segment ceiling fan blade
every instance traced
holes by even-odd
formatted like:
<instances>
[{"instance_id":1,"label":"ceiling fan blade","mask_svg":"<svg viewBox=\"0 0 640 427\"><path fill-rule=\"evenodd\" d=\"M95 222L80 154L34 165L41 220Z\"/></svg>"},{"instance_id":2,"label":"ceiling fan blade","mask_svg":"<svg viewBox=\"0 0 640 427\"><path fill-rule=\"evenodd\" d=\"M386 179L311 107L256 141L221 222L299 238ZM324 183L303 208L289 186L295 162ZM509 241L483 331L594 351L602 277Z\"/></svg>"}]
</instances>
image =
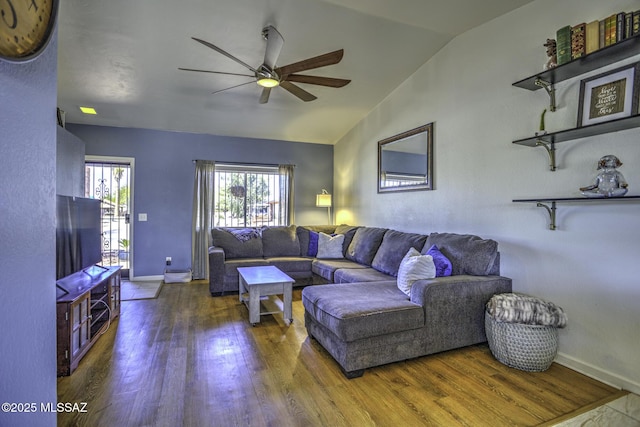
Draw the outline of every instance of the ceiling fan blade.
<instances>
[{"instance_id":1,"label":"ceiling fan blade","mask_svg":"<svg viewBox=\"0 0 640 427\"><path fill-rule=\"evenodd\" d=\"M265 87L262 92L259 102L261 104L265 104L268 102L271 90L271 88Z\"/></svg>"},{"instance_id":2,"label":"ceiling fan blade","mask_svg":"<svg viewBox=\"0 0 640 427\"><path fill-rule=\"evenodd\" d=\"M321 55L277 68L274 70L281 76L283 76L303 71L335 64L340 62L344 54L344 50L341 49L336 51Z\"/></svg>"},{"instance_id":3,"label":"ceiling fan blade","mask_svg":"<svg viewBox=\"0 0 640 427\"><path fill-rule=\"evenodd\" d=\"M286 76L286 81L311 84L332 87L337 88L342 87L350 83L352 81L350 80L335 78L325 77L306 75L294 74L290 74Z\"/></svg>"},{"instance_id":4,"label":"ceiling fan blade","mask_svg":"<svg viewBox=\"0 0 640 427\"><path fill-rule=\"evenodd\" d=\"M256 83L254 82L247 82L237 85L233 86L223 89L212 92L212 94L214 94L218 93L232 89L249 84Z\"/></svg>"},{"instance_id":5,"label":"ceiling fan blade","mask_svg":"<svg viewBox=\"0 0 640 427\"><path fill-rule=\"evenodd\" d=\"M281 34L272 26L269 26L263 29L263 36L267 41L267 43L264 60L264 64L268 66L271 69L273 69L279 56L284 43L284 40Z\"/></svg>"},{"instance_id":6,"label":"ceiling fan blade","mask_svg":"<svg viewBox=\"0 0 640 427\"><path fill-rule=\"evenodd\" d=\"M281 81L280 86L295 96L304 101L307 102L317 99L317 97L290 82L286 81Z\"/></svg>"},{"instance_id":7,"label":"ceiling fan blade","mask_svg":"<svg viewBox=\"0 0 640 427\"><path fill-rule=\"evenodd\" d=\"M232 55L220 48L206 41L193 37L192 38L192 39L218 52L226 56L231 59L247 68L255 73L259 72L254 68Z\"/></svg>"},{"instance_id":8,"label":"ceiling fan blade","mask_svg":"<svg viewBox=\"0 0 640 427\"><path fill-rule=\"evenodd\" d=\"M182 68L179 67L178 69L184 71L201 72L206 73L210 73L228 75L239 76L255 78L255 75L250 75L234 73L203 70L198 69Z\"/></svg>"}]
</instances>

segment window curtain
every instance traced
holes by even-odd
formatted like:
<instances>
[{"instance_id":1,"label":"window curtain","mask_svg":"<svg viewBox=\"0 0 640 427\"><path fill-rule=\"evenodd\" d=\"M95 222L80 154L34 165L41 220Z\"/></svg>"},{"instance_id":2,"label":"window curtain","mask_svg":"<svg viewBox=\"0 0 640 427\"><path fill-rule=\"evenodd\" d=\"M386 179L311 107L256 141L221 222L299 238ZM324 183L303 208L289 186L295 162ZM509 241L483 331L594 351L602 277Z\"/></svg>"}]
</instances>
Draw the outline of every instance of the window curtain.
<instances>
[{"instance_id":1,"label":"window curtain","mask_svg":"<svg viewBox=\"0 0 640 427\"><path fill-rule=\"evenodd\" d=\"M209 274L208 253L208 249L210 245L210 235L213 224L214 192L215 174L215 162L200 160L196 160L193 196L192 221L192 270L194 279L208 279Z\"/></svg>"},{"instance_id":2,"label":"window curtain","mask_svg":"<svg viewBox=\"0 0 640 427\"><path fill-rule=\"evenodd\" d=\"M294 211L294 171L295 165L279 165L278 167L280 178L280 195L279 212L280 218L285 220L284 225L290 225L295 224Z\"/></svg>"}]
</instances>

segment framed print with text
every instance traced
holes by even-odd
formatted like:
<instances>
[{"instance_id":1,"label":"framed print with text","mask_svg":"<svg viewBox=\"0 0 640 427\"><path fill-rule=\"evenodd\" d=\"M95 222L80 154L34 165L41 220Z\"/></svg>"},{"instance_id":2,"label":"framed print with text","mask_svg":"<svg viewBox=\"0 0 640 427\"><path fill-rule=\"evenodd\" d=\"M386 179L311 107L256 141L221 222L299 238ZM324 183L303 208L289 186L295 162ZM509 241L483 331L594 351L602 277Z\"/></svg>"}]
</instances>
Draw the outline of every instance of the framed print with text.
<instances>
[{"instance_id":1,"label":"framed print with text","mask_svg":"<svg viewBox=\"0 0 640 427\"><path fill-rule=\"evenodd\" d=\"M640 70L640 61L581 81L579 101L577 126L580 127L614 120L638 114Z\"/></svg>"}]
</instances>

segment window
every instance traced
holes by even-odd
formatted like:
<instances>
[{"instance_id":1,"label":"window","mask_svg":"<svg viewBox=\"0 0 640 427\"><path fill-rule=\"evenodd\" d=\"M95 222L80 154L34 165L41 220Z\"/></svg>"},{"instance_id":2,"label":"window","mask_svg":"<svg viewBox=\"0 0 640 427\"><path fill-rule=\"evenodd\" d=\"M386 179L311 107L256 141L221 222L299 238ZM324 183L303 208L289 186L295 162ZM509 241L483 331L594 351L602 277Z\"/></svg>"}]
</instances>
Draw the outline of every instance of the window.
<instances>
[{"instance_id":1,"label":"window","mask_svg":"<svg viewBox=\"0 0 640 427\"><path fill-rule=\"evenodd\" d=\"M213 224L219 227L247 227L281 225L289 225L290 219L288 214L290 201L289 192L282 189L289 188L288 180L292 179L289 175L283 174L281 168L277 166L262 166L215 163L215 184Z\"/></svg>"}]
</instances>

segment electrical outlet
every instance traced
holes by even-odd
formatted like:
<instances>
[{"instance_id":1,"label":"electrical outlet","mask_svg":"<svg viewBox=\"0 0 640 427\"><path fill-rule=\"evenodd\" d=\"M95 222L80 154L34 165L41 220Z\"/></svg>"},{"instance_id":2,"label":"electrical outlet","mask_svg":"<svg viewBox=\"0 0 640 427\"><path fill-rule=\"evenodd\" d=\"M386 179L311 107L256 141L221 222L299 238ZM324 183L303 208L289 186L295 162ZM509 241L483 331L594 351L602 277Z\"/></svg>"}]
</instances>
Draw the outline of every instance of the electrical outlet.
<instances>
[{"instance_id":1,"label":"electrical outlet","mask_svg":"<svg viewBox=\"0 0 640 427\"><path fill-rule=\"evenodd\" d=\"M166 265L169 266L170 266L172 261L172 257L166 257Z\"/></svg>"}]
</instances>

